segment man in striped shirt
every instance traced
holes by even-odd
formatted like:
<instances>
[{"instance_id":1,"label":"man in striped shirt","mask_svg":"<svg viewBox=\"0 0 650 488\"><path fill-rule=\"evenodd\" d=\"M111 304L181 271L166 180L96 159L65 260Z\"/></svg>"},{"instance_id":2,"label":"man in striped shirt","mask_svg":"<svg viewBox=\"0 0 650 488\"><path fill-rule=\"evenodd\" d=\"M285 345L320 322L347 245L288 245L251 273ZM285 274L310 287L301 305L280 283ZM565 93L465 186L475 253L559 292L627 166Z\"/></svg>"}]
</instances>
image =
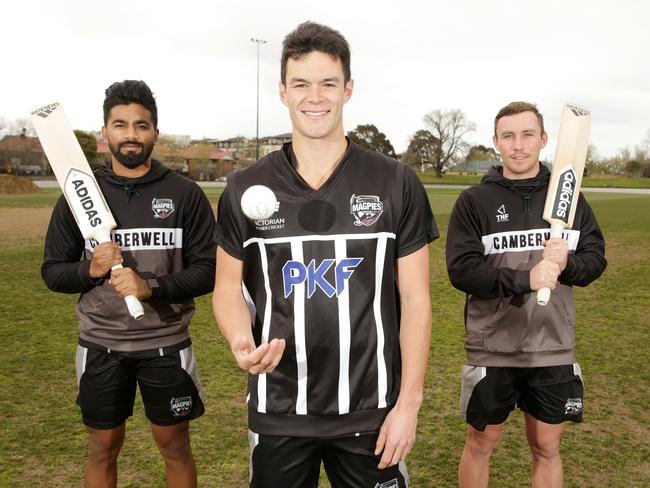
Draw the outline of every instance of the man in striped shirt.
<instances>
[{"instance_id":1,"label":"man in striped shirt","mask_svg":"<svg viewBox=\"0 0 650 488\"><path fill-rule=\"evenodd\" d=\"M341 34L328 27L309 22L301 25L284 39L279 97L289 110L293 128L292 141L245 170L232 174L219 203L217 238L217 274L213 301L215 317L239 365L250 373L248 402L251 451L251 487L316 487L322 461L333 487L363 486L398 487L409 486L404 461L414 442L430 340L429 261L428 244L439 236L425 190L414 173L398 161L355 145L344 136L341 110L352 94L349 46ZM245 218L240 203L243 192L252 185L265 185L274 192L279 203L270 217L255 221Z\"/></svg>"}]
</instances>

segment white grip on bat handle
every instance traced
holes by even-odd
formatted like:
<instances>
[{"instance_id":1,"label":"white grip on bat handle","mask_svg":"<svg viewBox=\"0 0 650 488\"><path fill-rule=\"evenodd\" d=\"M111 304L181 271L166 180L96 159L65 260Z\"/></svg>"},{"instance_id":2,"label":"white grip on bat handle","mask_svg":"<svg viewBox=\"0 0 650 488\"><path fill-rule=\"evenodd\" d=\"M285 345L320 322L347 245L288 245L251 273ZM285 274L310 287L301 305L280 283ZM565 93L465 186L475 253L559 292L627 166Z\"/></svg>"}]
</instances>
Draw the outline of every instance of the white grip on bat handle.
<instances>
[{"instance_id":1,"label":"white grip on bat handle","mask_svg":"<svg viewBox=\"0 0 650 488\"><path fill-rule=\"evenodd\" d=\"M548 287L544 287L539 289L537 293L537 303L542 306L547 305L550 299L551 291ZM561 238L562 236L563 227L561 225L553 224L551 227L550 238Z\"/></svg>"},{"instance_id":2,"label":"white grip on bat handle","mask_svg":"<svg viewBox=\"0 0 650 488\"><path fill-rule=\"evenodd\" d=\"M129 295L125 297L125 301L130 314L134 319L139 320L144 316L144 311L141 303L136 296ZM120 264L111 267L112 270L122 269L124 267Z\"/></svg>"}]
</instances>

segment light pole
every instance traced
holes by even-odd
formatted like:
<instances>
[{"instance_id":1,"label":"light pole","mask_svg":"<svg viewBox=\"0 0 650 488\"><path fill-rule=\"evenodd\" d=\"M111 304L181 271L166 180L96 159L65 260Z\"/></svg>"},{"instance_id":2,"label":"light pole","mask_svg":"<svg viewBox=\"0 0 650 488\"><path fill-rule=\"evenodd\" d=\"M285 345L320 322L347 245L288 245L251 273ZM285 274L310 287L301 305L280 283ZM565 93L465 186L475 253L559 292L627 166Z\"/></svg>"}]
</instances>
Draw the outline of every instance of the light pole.
<instances>
[{"instance_id":1,"label":"light pole","mask_svg":"<svg viewBox=\"0 0 650 488\"><path fill-rule=\"evenodd\" d=\"M261 39L251 38L250 41L256 43L257 47L257 92L256 115L256 160L259 160L259 69L260 49L260 45L266 43L267 41Z\"/></svg>"}]
</instances>

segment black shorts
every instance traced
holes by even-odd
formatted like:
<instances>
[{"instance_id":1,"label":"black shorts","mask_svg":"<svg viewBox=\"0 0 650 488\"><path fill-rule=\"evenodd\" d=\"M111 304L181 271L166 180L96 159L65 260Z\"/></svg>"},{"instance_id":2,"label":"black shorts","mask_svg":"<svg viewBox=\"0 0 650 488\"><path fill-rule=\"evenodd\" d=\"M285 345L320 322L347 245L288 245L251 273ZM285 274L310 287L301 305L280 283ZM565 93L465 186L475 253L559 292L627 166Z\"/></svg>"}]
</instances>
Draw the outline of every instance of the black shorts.
<instances>
[{"instance_id":1,"label":"black shorts","mask_svg":"<svg viewBox=\"0 0 650 488\"><path fill-rule=\"evenodd\" d=\"M175 346L155 351L159 354L154 356L151 352L127 353L116 352L82 343L78 346L76 360L77 377L79 389L77 403L80 407L84 424L95 429L109 429L119 426L132 414L136 391L136 384L139 386L147 418L154 424L165 426L196 418L204 413L201 388L195 359L190 340Z\"/></svg>"},{"instance_id":2,"label":"black shorts","mask_svg":"<svg viewBox=\"0 0 650 488\"><path fill-rule=\"evenodd\" d=\"M487 425L496 425L504 422L516 405L523 411L527 412L540 421L552 424L558 424L566 421L581 422L583 406L583 385L580 367L577 363L569 365L529 368L464 366L462 377L461 400L461 414L469 424L479 431L484 431Z\"/></svg>"},{"instance_id":3,"label":"black shorts","mask_svg":"<svg viewBox=\"0 0 650 488\"><path fill-rule=\"evenodd\" d=\"M317 488L322 461L332 488L370 487L375 488L405 488L410 485L405 463L401 462L397 465L381 470L377 467L382 456L374 456L377 434L363 434L333 438L289 437L262 435L249 431L249 440L251 452L250 465L250 486L256 488Z\"/></svg>"}]
</instances>

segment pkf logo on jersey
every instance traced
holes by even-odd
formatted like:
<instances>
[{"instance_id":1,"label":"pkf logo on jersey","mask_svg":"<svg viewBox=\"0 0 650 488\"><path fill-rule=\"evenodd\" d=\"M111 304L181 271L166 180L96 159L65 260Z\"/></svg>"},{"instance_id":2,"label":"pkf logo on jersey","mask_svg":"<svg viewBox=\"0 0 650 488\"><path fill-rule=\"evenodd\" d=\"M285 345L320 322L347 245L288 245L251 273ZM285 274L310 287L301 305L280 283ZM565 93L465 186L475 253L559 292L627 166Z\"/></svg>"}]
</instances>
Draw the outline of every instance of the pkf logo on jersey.
<instances>
[{"instance_id":1,"label":"pkf logo on jersey","mask_svg":"<svg viewBox=\"0 0 650 488\"><path fill-rule=\"evenodd\" d=\"M172 199L164 198L154 198L152 201L152 209L154 218L164 219L173 213L175 209L174 204Z\"/></svg>"},{"instance_id":2,"label":"pkf logo on jersey","mask_svg":"<svg viewBox=\"0 0 650 488\"><path fill-rule=\"evenodd\" d=\"M185 416L191 411L193 403L191 396L184 396L186 397L173 398L172 396L170 403L170 408L174 416Z\"/></svg>"},{"instance_id":3,"label":"pkf logo on jersey","mask_svg":"<svg viewBox=\"0 0 650 488\"><path fill-rule=\"evenodd\" d=\"M377 222L377 221L383 212L383 205L378 196L372 195L362 195L356 196L353 194L350 200L350 212L354 218L354 226L370 226Z\"/></svg>"},{"instance_id":4,"label":"pkf logo on jersey","mask_svg":"<svg viewBox=\"0 0 650 488\"><path fill-rule=\"evenodd\" d=\"M317 267L315 261L312 259L306 267L302 262L293 260L286 262L282 269L283 274L284 294L285 299L289 297L293 291L294 287L307 282L307 298L311 298L318 286L329 298L339 295L344 291L348 281L355 269L363 260L363 258L345 258L340 260L330 259L324 259ZM331 284L324 276L334 265L334 277L335 283Z\"/></svg>"},{"instance_id":5,"label":"pkf logo on jersey","mask_svg":"<svg viewBox=\"0 0 650 488\"><path fill-rule=\"evenodd\" d=\"M509 220L509 215L506 211L505 208L505 204L503 204L497 209L496 220L498 222L508 222Z\"/></svg>"}]
</instances>

